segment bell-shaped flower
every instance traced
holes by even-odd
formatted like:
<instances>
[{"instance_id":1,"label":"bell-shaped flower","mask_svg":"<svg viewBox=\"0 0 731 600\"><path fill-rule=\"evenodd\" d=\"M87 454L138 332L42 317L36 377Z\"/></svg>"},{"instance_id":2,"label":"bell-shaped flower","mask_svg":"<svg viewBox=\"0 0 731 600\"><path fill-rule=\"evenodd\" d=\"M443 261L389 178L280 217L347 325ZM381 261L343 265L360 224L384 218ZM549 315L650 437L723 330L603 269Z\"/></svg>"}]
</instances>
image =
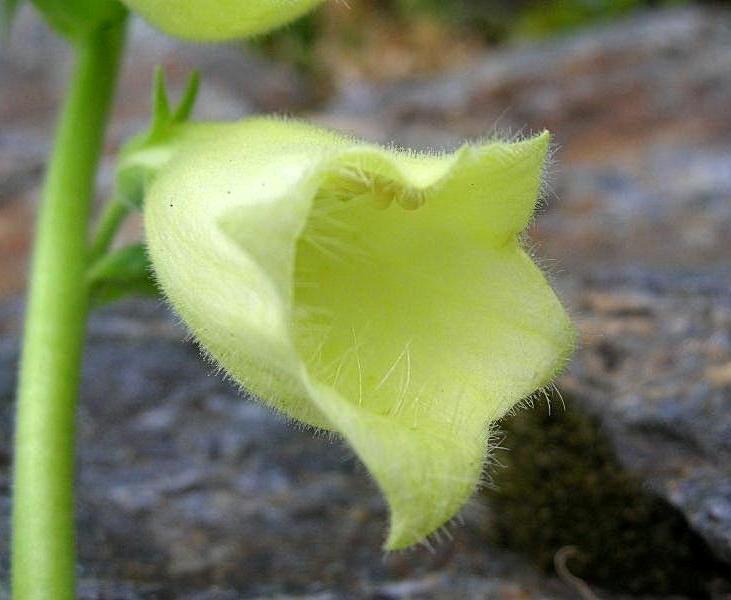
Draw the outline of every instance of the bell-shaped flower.
<instances>
[{"instance_id":1,"label":"bell-shaped flower","mask_svg":"<svg viewBox=\"0 0 731 600\"><path fill-rule=\"evenodd\" d=\"M248 37L269 31L297 19L322 2L324 0L122 0L130 8L139 13L152 24L170 35L194 41L221 41Z\"/></svg>"},{"instance_id":2,"label":"bell-shaped flower","mask_svg":"<svg viewBox=\"0 0 731 600\"><path fill-rule=\"evenodd\" d=\"M470 497L482 476L492 426L513 406L547 384L566 363L574 344L574 331L567 316L543 275L521 245L521 233L533 217L550 139L547 133L515 143L495 142L465 146L451 155L428 155L386 149L292 121L257 119L218 127L215 138L185 145L156 177L144 201L148 249L160 287L208 355L222 366L242 387L268 405L301 422L339 434L361 458L383 492L392 512L386 548L395 550L416 543L449 521Z\"/></svg>"}]
</instances>

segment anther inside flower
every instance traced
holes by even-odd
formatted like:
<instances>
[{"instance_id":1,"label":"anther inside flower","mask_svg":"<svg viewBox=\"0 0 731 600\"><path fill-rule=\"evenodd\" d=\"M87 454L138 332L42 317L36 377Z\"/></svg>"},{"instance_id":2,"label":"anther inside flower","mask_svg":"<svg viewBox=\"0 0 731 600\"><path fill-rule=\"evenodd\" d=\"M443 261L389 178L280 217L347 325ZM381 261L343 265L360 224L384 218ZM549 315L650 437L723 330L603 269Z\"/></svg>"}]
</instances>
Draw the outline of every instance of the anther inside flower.
<instances>
[{"instance_id":1,"label":"anther inside flower","mask_svg":"<svg viewBox=\"0 0 731 600\"><path fill-rule=\"evenodd\" d=\"M385 495L392 512L386 549L399 549L420 541L454 516L472 494L482 475L491 427L515 404L549 383L569 358L574 336L569 319L539 269L521 247L521 233L533 216L549 141L547 133L521 142L466 145L454 154L434 156L389 150L291 121L252 120L222 128L214 141L191 143L181 151L160 174L145 203L149 251L161 287L208 354L252 394L300 422L339 433L364 462Z\"/></svg>"}]
</instances>

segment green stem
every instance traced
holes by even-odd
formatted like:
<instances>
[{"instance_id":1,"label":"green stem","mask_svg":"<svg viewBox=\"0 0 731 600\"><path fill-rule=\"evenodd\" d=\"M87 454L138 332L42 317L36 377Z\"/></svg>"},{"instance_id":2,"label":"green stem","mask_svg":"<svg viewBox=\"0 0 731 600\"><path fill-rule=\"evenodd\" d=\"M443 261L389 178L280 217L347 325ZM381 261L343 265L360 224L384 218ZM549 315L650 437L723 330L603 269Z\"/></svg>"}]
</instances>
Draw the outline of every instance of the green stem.
<instances>
[{"instance_id":1,"label":"green stem","mask_svg":"<svg viewBox=\"0 0 731 600\"><path fill-rule=\"evenodd\" d=\"M13 511L12 583L14 600L72 600L75 595L75 547L73 498L75 418L88 300L85 278L89 213L97 165L102 148L103 136L117 76L124 36L124 22L95 32L77 43L75 70L61 115L44 188L37 225L17 401Z\"/></svg>"},{"instance_id":2,"label":"green stem","mask_svg":"<svg viewBox=\"0 0 731 600\"><path fill-rule=\"evenodd\" d=\"M107 203L99 221L99 224L92 242L89 254L89 260L92 263L106 253L121 225L129 214L131 210L128 204L114 197Z\"/></svg>"}]
</instances>

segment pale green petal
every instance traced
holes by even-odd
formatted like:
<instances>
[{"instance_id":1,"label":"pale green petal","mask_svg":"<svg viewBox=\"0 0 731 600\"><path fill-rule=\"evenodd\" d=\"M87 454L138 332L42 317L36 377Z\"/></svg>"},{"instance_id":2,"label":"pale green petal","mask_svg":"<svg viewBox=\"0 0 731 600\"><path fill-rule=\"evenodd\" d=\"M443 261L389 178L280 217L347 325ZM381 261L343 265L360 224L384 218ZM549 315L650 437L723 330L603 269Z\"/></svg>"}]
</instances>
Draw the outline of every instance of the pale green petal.
<instances>
[{"instance_id":1,"label":"pale green petal","mask_svg":"<svg viewBox=\"0 0 731 600\"><path fill-rule=\"evenodd\" d=\"M201 41L220 41L246 37L267 32L300 17L324 0L123 0L131 9L138 12L152 24L169 34L186 39Z\"/></svg>"},{"instance_id":2,"label":"pale green petal","mask_svg":"<svg viewBox=\"0 0 731 600\"><path fill-rule=\"evenodd\" d=\"M210 355L241 384L271 406L303 422L339 432L360 456L388 499L392 515L386 548L401 548L419 541L453 517L474 490L482 472L490 426L515 404L550 381L567 360L575 337L567 316L539 270L520 247L519 236L533 215L548 143L547 133L523 142L466 146L454 154L435 157L387 150L294 122L254 120L232 125L213 142L189 144L161 174L146 201L146 223L151 257L163 290Z\"/></svg>"}]
</instances>

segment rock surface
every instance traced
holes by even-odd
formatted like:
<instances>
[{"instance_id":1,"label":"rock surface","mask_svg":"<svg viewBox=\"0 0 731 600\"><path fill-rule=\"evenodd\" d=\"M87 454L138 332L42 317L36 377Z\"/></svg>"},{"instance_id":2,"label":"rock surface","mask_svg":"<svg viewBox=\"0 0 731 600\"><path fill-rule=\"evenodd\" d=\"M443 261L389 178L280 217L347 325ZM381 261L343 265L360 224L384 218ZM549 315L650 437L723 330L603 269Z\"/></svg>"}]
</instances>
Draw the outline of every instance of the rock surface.
<instances>
[{"instance_id":1,"label":"rock surface","mask_svg":"<svg viewBox=\"0 0 731 600\"><path fill-rule=\"evenodd\" d=\"M581 332L581 347L560 386L600 422L622 464L653 492L678 508L721 561L731 564L731 193L731 19L728 12L711 9L686 9L654 13L566 39L485 54L471 68L433 80L384 86L348 82L328 109L313 118L377 140L419 147L456 145L460 139L496 131L552 129L559 147L549 201L529 235L575 316ZM476 502L465 514L466 526L454 528L455 541L438 545L434 551L382 557L378 551L387 518L379 494L344 447L302 432L240 398L207 369L168 318L148 304L135 303L99 314L92 326L80 417L79 502L83 598L277 598L463 598L570 597L572 590L535 572L519 558L484 543L488 509ZM48 139L50 111L57 99L64 55L32 19L21 25L38 49L36 54L3 54L0 147L0 295L20 290L33 204ZM239 62L236 48L189 50L138 25L109 150L146 122L148 77L152 64L163 60L178 87L192 62L214 71L201 106L207 117L233 117L258 108L297 108L308 87L292 75L275 70L271 84L261 83L271 71L251 60ZM0 303L0 549L6 569L12 382L18 331L18 302ZM257 98L245 90L248 80L274 92ZM110 162L102 173L102 187L110 185Z\"/></svg>"},{"instance_id":2,"label":"rock surface","mask_svg":"<svg viewBox=\"0 0 731 600\"><path fill-rule=\"evenodd\" d=\"M722 561L731 562L731 380L731 268L681 273L632 269L590 275L583 279L577 313L585 342L569 373L560 381L563 388L572 392L602 423L624 465L685 514L691 526L701 534Z\"/></svg>"}]
</instances>

